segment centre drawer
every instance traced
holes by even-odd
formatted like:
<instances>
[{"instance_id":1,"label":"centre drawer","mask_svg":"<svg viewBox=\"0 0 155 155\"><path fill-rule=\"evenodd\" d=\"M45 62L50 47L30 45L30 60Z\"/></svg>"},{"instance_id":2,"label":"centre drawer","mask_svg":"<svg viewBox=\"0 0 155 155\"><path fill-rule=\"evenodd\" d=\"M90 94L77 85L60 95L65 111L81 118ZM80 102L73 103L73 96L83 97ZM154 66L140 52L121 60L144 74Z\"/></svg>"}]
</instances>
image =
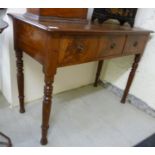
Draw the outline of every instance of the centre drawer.
<instances>
[{"instance_id":1,"label":"centre drawer","mask_svg":"<svg viewBox=\"0 0 155 155\"><path fill-rule=\"evenodd\" d=\"M95 36L63 36L62 38L61 36L60 43L59 60L59 66L71 65L76 64L92 61L94 59L95 59L97 52L99 40L99 38Z\"/></svg>"},{"instance_id":2,"label":"centre drawer","mask_svg":"<svg viewBox=\"0 0 155 155\"><path fill-rule=\"evenodd\" d=\"M100 39L99 47L97 56L100 58L101 57L105 57L112 56L121 55L123 51L124 46L126 37L125 35L104 35L106 36L102 36Z\"/></svg>"}]
</instances>

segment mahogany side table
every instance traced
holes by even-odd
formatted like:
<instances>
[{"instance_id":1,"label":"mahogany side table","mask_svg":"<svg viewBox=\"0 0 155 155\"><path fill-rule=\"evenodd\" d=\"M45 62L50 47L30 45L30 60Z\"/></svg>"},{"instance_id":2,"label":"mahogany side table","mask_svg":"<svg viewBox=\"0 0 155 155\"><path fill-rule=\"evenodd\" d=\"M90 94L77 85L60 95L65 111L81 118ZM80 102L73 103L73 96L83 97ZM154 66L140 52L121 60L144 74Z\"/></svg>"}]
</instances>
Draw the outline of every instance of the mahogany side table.
<instances>
[{"instance_id":1,"label":"mahogany side table","mask_svg":"<svg viewBox=\"0 0 155 155\"><path fill-rule=\"evenodd\" d=\"M16 53L17 61L17 77L19 94L20 112L23 113L25 112L24 101L24 86L23 57L23 52L27 53L30 56L41 64L43 68L45 86L44 87L44 95L42 111L42 131L41 144L45 145L48 143L47 136L47 131L48 133L50 115L52 103L52 94L54 78L58 67L80 64L93 61L99 61L96 75L96 79L94 85L97 86L104 58L107 59L129 55L135 55L135 58L132 67L123 96L121 102L125 103L126 99L137 68L139 63L151 31L141 29L137 28L131 28L123 26L106 24L97 24L81 22L82 23L72 22L67 22L56 20L35 20L20 14L8 14L13 19L14 33L14 48Z\"/></svg>"}]
</instances>

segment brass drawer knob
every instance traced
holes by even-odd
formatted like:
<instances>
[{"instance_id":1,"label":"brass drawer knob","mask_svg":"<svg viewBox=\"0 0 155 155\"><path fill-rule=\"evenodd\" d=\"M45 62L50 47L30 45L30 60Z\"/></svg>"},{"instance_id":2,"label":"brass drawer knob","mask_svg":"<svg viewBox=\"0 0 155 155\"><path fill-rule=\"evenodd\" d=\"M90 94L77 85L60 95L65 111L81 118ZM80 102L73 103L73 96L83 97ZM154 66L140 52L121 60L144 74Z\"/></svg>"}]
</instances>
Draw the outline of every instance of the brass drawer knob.
<instances>
[{"instance_id":1,"label":"brass drawer knob","mask_svg":"<svg viewBox=\"0 0 155 155\"><path fill-rule=\"evenodd\" d=\"M133 45L135 47L139 46L138 45L138 42L136 40Z\"/></svg>"},{"instance_id":2,"label":"brass drawer knob","mask_svg":"<svg viewBox=\"0 0 155 155\"><path fill-rule=\"evenodd\" d=\"M111 44L110 48L113 49L117 46L116 45L114 42L113 44Z\"/></svg>"}]
</instances>

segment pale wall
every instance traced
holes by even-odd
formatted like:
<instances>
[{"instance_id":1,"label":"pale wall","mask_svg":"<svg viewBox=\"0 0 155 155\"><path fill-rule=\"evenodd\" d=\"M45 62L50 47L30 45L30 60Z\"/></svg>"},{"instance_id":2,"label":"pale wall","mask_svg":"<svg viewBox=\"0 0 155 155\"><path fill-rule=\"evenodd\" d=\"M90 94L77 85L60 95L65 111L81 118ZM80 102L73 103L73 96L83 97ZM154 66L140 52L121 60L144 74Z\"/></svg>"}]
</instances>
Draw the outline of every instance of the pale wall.
<instances>
[{"instance_id":1,"label":"pale wall","mask_svg":"<svg viewBox=\"0 0 155 155\"><path fill-rule=\"evenodd\" d=\"M2 55L4 55L2 59L2 64L3 62L2 69L3 67L2 76L2 83L3 85L2 92L12 106L18 104L18 100L17 96L18 96L17 90L16 73L15 56L13 48L13 41L12 22L6 15L5 20L9 22L9 28L2 34L4 35L2 39L4 40L5 46L1 52ZM54 93L62 92L63 91L68 90L92 83L94 79L96 67L96 62L91 62L93 63L88 63L83 65L79 65L68 67L66 67L58 69L57 74L55 77L54 88ZM44 79L42 71L42 66L31 58L25 54L24 55L24 62L25 84L25 101L27 102L35 100L42 97L43 95L43 91ZM25 12L25 9L9 9L8 12L14 12L21 13ZM89 10L88 18L90 18L90 14L92 13L92 9Z\"/></svg>"},{"instance_id":2,"label":"pale wall","mask_svg":"<svg viewBox=\"0 0 155 155\"><path fill-rule=\"evenodd\" d=\"M153 95L155 91L155 72L154 68L155 64L155 54L154 50L155 42L154 36L149 42L146 49L138 70L137 75L131 89L131 93L148 103L151 107L155 108L155 95ZM55 77L54 88L54 93L56 93L86 85L93 82L94 80L97 62L92 62L94 63L90 63L68 67L58 69L57 74ZM2 79L3 87L2 91L3 93L11 104L12 105L16 105L18 102L17 95L18 97L16 81L15 75L16 76L15 60L12 42L12 28L10 22L10 26L5 33L6 42L5 49L2 50L2 54L5 54L4 59L7 60L2 62L7 65L2 65L3 67ZM36 62L26 55L24 55L25 82L25 92L26 102L27 102L43 97L43 78L42 69L41 65ZM120 58L106 61L102 73L102 79L112 83L120 88L124 88L131 65L133 59L132 55L128 57ZM155 9L139 9L136 20L136 25L139 26L148 28L155 29L155 23L154 25L155 17ZM25 9L9 9L8 12L21 12L21 13L25 11ZM89 11L92 12L92 10Z\"/></svg>"},{"instance_id":3,"label":"pale wall","mask_svg":"<svg viewBox=\"0 0 155 155\"><path fill-rule=\"evenodd\" d=\"M139 98L145 102L150 106L155 109L155 68L154 70L155 62L155 38L154 34L152 34L148 43L146 47L145 52L143 56L140 64L136 74L136 77L131 88L131 89L130 93L134 95ZM102 73L102 79L103 79L122 89L126 88L125 87L126 81L130 70L131 64L133 60L133 56L129 56L131 57L126 57L108 61ZM155 31L155 9L138 9L138 12L136 17L135 26Z\"/></svg>"},{"instance_id":4,"label":"pale wall","mask_svg":"<svg viewBox=\"0 0 155 155\"><path fill-rule=\"evenodd\" d=\"M8 16L5 16L5 20L8 22L9 26L2 34L0 37L1 41L2 41L0 54L1 70L0 69L1 83L1 90L3 94L6 98L10 104L11 106L17 103L17 87L15 77L15 71L16 73L15 66L15 57L13 47L13 38L12 23ZM25 12L25 9L8 9L8 13L9 11L12 12L21 13Z\"/></svg>"}]
</instances>

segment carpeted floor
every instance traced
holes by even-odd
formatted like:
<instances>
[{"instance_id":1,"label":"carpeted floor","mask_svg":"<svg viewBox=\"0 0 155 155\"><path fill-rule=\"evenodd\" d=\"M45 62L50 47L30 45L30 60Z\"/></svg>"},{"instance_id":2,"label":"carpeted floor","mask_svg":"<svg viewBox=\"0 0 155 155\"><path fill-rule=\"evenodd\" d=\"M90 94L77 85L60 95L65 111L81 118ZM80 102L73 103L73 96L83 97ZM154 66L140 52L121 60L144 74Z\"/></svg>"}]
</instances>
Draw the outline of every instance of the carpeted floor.
<instances>
[{"instance_id":1,"label":"carpeted floor","mask_svg":"<svg viewBox=\"0 0 155 155\"><path fill-rule=\"evenodd\" d=\"M65 92L54 96L52 109L52 113L50 123L49 136L49 144L46 146L133 146L137 144L147 137L154 133L155 133L155 119L143 112L128 103L124 105L120 103L120 98L108 90L101 87L95 88L92 85ZM26 105L26 114L20 114L17 107L10 109L5 99L1 95L0 100L0 130L9 136L12 140L14 146L41 146L39 142L40 141L41 111L42 105L42 100L39 100L32 103Z\"/></svg>"}]
</instances>

